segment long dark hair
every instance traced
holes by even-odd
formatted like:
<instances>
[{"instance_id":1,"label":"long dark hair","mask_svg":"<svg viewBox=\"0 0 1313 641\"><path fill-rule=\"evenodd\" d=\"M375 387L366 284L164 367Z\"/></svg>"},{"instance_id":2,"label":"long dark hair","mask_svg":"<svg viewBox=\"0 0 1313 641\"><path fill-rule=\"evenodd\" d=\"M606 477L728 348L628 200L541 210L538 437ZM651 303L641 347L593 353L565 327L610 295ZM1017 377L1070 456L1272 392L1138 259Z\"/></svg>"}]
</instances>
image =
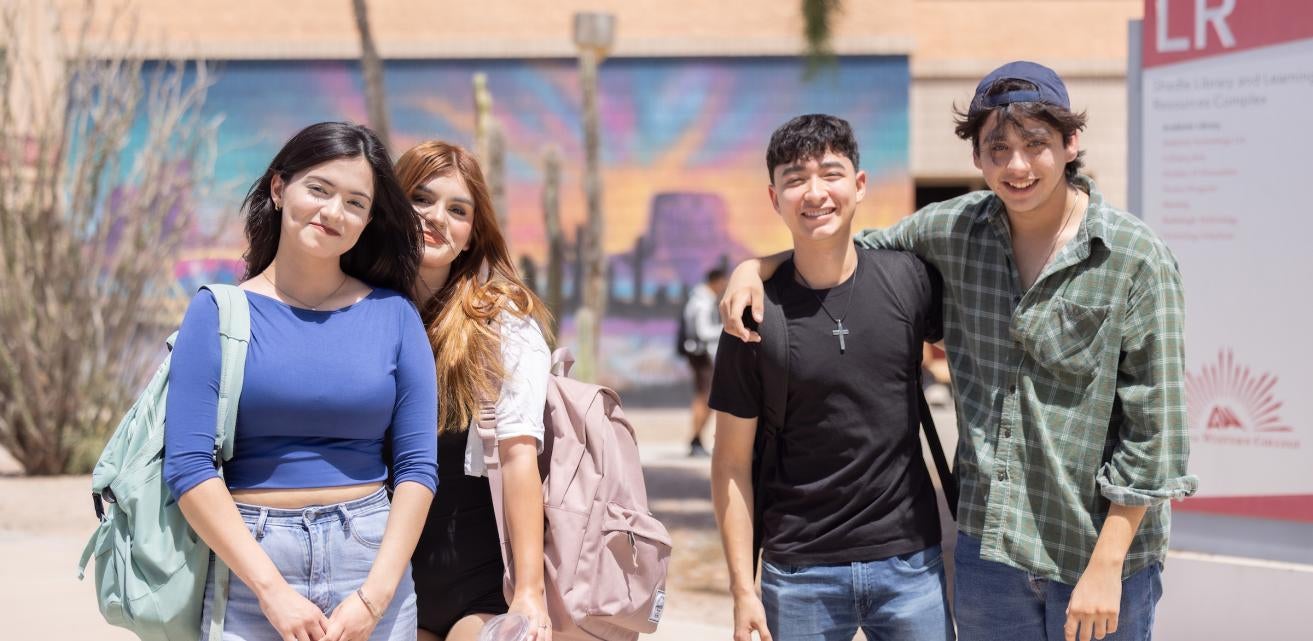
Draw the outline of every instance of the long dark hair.
<instances>
[{"instance_id":1,"label":"long dark hair","mask_svg":"<svg viewBox=\"0 0 1313 641\"><path fill-rule=\"evenodd\" d=\"M277 252L281 230L281 212L276 210L271 195L272 178L277 174L287 183L299 172L322 163L345 158L364 157L374 174L374 190L369 221L355 245L340 257L340 268L347 274L369 284L408 293L417 275L422 252L421 227L406 194L397 181L387 150L374 133L365 126L341 122L323 122L306 127L291 138L272 160L264 173L251 187L242 205L245 216L245 229L249 245L244 257L246 268L244 280L258 275L271 264Z\"/></svg>"}]
</instances>

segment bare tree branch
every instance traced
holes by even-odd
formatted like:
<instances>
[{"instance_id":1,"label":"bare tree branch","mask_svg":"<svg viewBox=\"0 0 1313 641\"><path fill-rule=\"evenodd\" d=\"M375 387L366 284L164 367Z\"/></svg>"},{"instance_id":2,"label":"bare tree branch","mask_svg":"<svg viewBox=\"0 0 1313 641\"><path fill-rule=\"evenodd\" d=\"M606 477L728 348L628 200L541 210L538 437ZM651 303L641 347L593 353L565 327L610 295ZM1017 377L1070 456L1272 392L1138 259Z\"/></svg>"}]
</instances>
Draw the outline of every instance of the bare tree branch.
<instances>
[{"instance_id":1,"label":"bare tree branch","mask_svg":"<svg viewBox=\"0 0 1313 641\"><path fill-rule=\"evenodd\" d=\"M150 367L162 356L162 338L177 324L178 290L172 268L191 221L192 198L207 186L214 157L216 124L201 113L210 79L204 63L170 60L150 65L131 53L138 41L133 13L115 10L106 21L93 22L95 7L87 1L76 29L65 29L53 9L6 10L0 17L0 40L6 47L0 82L0 328L7 346L0 353L0 441L33 475L87 471ZM93 37L91 24L103 25L115 37Z\"/></svg>"}]
</instances>

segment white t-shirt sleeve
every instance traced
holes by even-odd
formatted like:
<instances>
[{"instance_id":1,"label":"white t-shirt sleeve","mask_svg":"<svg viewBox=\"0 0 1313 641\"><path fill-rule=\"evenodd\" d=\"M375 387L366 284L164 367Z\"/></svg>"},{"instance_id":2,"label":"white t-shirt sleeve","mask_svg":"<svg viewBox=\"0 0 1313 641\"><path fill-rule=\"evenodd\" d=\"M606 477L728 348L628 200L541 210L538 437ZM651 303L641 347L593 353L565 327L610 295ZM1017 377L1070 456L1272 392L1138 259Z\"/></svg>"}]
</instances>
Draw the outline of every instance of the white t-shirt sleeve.
<instances>
[{"instance_id":1,"label":"white t-shirt sleeve","mask_svg":"<svg viewBox=\"0 0 1313 641\"><path fill-rule=\"evenodd\" d=\"M505 375L496 406L496 436L498 441L521 436L531 436L538 440L538 449L542 451L544 436L543 418L551 363L551 354L540 328L534 320L503 311L500 317L501 350ZM483 457L483 445L472 422L465 454L465 473L471 476L487 476Z\"/></svg>"}]
</instances>

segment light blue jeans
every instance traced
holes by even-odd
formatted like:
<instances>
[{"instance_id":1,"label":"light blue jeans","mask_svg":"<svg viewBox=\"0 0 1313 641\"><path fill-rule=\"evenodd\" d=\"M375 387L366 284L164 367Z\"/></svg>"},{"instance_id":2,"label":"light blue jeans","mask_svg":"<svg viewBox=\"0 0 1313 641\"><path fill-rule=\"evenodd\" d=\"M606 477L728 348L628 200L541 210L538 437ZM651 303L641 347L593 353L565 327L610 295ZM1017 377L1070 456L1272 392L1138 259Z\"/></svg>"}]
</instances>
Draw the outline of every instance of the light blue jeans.
<instances>
[{"instance_id":1,"label":"light blue jeans","mask_svg":"<svg viewBox=\"0 0 1313 641\"><path fill-rule=\"evenodd\" d=\"M1065 641L1066 611L1074 586L1036 576L1002 563L980 559L981 540L959 532L955 554L954 607L960 641ZM1150 641L1156 605L1162 594L1160 563L1152 564L1123 580L1117 632L1104 636L1103 641Z\"/></svg>"},{"instance_id":2,"label":"light blue jeans","mask_svg":"<svg viewBox=\"0 0 1313 641\"><path fill-rule=\"evenodd\" d=\"M869 641L953 641L954 635L948 606L941 546L935 545L923 550L875 561L811 566L790 566L763 562L762 595L769 630L776 641L851 641L860 627Z\"/></svg>"},{"instance_id":3,"label":"light blue jeans","mask_svg":"<svg viewBox=\"0 0 1313 641\"><path fill-rule=\"evenodd\" d=\"M268 508L238 503L238 509L247 526L291 587L318 607L328 616L364 582L380 547L390 511L389 499L383 489L371 495L351 502L292 510ZM234 574L230 580L229 595L224 624L223 641L283 641L267 620L254 593ZM415 641L417 628L416 603L411 575L408 568L381 620L370 637L370 641ZM207 584L202 620L203 640L214 596L214 577L211 571Z\"/></svg>"}]
</instances>

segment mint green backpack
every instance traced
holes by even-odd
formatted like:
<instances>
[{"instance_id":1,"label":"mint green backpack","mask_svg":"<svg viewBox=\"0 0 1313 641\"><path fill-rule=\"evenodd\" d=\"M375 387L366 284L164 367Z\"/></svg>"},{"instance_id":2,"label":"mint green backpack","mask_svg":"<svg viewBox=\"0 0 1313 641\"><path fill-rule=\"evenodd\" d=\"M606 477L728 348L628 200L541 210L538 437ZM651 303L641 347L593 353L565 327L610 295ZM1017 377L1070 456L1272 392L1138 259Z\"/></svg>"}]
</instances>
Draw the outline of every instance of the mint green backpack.
<instances>
[{"instance_id":1,"label":"mint green backpack","mask_svg":"<svg viewBox=\"0 0 1313 641\"><path fill-rule=\"evenodd\" d=\"M200 641L201 620L210 549L191 528L162 478L165 412L171 356L167 356L115 430L92 472L93 505L101 522L83 552L78 570L81 579L92 556L99 609L110 624L130 629L144 641ZM242 385L251 324L246 294L232 285L208 285L218 304L222 360L215 444L216 463L231 459L238 401ZM218 641L222 631L229 573L226 564L215 558L216 590L213 612L208 627L210 641ZM176 332L166 341L171 351Z\"/></svg>"}]
</instances>

